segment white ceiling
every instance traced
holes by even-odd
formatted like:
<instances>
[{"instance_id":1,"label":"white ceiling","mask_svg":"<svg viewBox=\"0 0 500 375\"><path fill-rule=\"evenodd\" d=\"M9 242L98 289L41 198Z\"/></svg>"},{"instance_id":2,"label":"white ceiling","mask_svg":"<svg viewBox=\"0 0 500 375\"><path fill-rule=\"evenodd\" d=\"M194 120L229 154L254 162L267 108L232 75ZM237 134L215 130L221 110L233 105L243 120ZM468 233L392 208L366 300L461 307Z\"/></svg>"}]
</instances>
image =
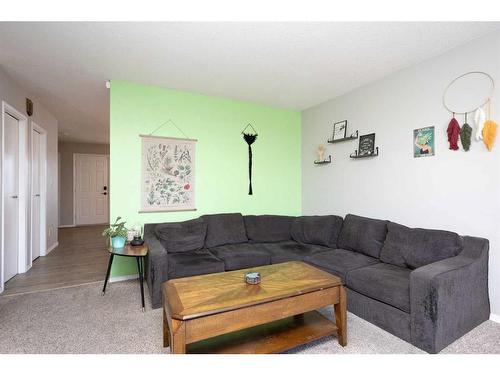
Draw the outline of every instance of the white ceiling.
<instances>
[{"instance_id":1,"label":"white ceiling","mask_svg":"<svg viewBox=\"0 0 500 375\"><path fill-rule=\"evenodd\" d=\"M10 76L44 104L59 120L61 140L104 143L109 141L109 93L105 86L105 80L126 80L170 88L251 101L272 106L300 110L313 106L398 70L439 54L463 43L500 28L500 23L384 23L373 23L4 23L0 24L0 63Z\"/></svg>"}]
</instances>

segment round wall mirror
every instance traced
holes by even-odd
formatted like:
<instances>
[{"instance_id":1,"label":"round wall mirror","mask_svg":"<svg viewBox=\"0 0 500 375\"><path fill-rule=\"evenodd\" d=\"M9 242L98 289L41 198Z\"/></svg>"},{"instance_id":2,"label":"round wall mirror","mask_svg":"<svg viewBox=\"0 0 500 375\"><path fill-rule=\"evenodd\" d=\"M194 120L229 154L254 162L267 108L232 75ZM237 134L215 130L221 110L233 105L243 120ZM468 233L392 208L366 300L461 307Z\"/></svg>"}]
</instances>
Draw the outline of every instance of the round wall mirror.
<instances>
[{"instance_id":1,"label":"round wall mirror","mask_svg":"<svg viewBox=\"0 0 500 375\"><path fill-rule=\"evenodd\" d=\"M493 78L489 74L479 71L473 71L464 74L454 79L446 88L443 95L443 104L448 111L457 114L463 114L473 112L479 107L484 105L493 94L494 86Z\"/></svg>"}]
</instances>

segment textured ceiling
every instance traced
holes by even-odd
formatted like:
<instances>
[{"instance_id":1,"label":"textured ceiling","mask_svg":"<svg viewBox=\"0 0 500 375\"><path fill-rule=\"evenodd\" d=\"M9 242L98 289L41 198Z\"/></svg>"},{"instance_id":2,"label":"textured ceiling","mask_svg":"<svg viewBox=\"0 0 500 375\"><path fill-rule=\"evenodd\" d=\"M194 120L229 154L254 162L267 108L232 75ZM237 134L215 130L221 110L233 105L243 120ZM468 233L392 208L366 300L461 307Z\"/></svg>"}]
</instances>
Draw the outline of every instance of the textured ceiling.
<instances>
[{"instance_id":1,"label":"textured ceiling","mask_svg":"<svg viewBox=\"0 0 500 375\"><path fill-rule=\"evenodd\" d=\"M449 49L500 28L500 23L384 23L107 23L11 23L1 22L0 27L0 63L7 73L44 104L59 120L61 139L101 143L109 141L109 93L105 86L105 80L125 80L206 94L251 101L272 106L300 110L313 106L398 70L442 53Z\"/></svg>"}]
</instances>

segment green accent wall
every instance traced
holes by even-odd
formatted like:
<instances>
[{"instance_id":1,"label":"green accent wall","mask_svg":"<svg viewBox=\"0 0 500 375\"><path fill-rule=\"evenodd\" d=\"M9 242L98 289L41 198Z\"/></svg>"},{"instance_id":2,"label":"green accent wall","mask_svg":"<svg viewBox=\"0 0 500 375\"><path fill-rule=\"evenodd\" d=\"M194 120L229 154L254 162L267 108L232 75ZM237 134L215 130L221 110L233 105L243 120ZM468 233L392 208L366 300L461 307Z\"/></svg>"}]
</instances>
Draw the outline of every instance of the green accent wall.
<instances>
[{"instance_id":1,"label":"green accent wall","mask_svg":"<svg viewBox=\"0 0 500 375\"><path fill-rule=\"evenodd\" d=\"M114 221L117 216L122 216L128 224L182 221L210 213L239 212L243 214L268 214L301 215L301 114L297 111L279 109L247 102L214 97L121 81L112 81L110 93L110 220ZM196 151L196 211L157 213L140 213L141 141L139 135L150 133L170 118L190 137L198 140ZM253 154L253 196L248 196L248 147L240 132L250 122L258 132L258 138L252 146ZM137 273L135 260L116 256L112 270L112 277ZM168 125L159 130L155 135L177 137L184 137L174 126Z\"/></svg>"}]
</instances>

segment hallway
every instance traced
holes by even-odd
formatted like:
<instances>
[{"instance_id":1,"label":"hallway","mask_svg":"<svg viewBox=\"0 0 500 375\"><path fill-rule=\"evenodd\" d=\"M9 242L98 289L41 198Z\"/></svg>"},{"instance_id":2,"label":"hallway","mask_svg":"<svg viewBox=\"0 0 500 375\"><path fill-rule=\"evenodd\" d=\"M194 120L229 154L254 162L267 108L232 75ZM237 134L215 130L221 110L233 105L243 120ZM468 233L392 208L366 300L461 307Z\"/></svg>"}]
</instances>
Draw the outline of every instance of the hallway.
<instances>
[{"instance_id":1,"label":"hallway","mask_svg":"<svg viewBox=\"0 0 500 375\"><path fill-rule=\"evenodd\" d=\"M97 226L87 226L72 228L59 228L59 246L46 256L40 257L33 262L33 267L26 273L17 275L5 284L5 290L1 296L34 292L80 285L104 280L108 259L106 240L101 234L106 226L99 225Z\"/></svg>"}]
</instances>

